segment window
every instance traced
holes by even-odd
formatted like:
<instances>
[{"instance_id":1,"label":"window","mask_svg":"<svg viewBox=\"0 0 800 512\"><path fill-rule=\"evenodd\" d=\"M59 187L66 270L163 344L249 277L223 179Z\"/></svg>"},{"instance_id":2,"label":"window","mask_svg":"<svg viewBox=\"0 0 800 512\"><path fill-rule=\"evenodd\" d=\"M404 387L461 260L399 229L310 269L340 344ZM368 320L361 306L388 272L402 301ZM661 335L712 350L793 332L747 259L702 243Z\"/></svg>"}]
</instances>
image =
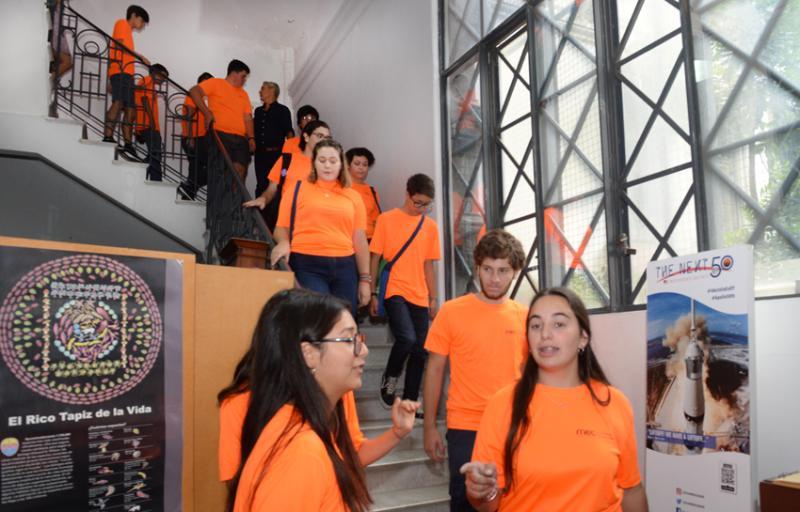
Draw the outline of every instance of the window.
<instances>
[{"instance_id":1,"label":"window","mask_svg":"<svg viewBox=\"0 0 800 512\"><path fill-rule=\"evenodd\" d=\"M525 303L540 287L569 286L592 308L617 309L645 302L646 268L649 261L742 243L755 245L757 295L800 294L800 30L800 1L726 0L679 2L672 0L620 0L599 4L590 0L501 1L497 0L442 0L440 4L446 34L441 51L445 122L447 126L445 162L450 231L446 238L452 266L448 290L454 296L473 290L472 251L485 229L501 226L519 238L527 252L527 264L513 288L514 297Z\"/></svg>"}]
</instances>

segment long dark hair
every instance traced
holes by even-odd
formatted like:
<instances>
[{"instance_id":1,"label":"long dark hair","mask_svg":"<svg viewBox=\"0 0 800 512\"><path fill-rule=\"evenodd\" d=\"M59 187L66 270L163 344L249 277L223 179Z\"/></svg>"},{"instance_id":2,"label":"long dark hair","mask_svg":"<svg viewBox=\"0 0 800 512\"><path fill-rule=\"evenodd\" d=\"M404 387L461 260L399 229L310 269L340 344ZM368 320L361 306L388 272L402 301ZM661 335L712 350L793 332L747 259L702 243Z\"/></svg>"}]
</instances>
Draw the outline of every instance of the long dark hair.
<instances>
[{"instance_id":1,"label":"long dark hair","mask_svg":"<svg viewBox=\"0 0 800 512\"><path fill-rule=\"evenodd\" d=\"M290 421L266 457L259 475L259 481L268 473L270 463L280 449L286 445L302 424L307 424L320 438L332 463L343 501L349 511L365 511L371 501L366 485L365 476L348 431L341 399L337 402L332 413L326 397L305 362L301 348L301 341L325 338L344 312L349 312L348 304L337 298L299 289L279 291L265 304L254 332L251 346L237 366L232 383L218 394L220 401L235 394L250 390L250 399L241 434L241 455L239 467L229 489L227 510L232 511L242 471L262 431L279 409L288 403L292 404L299 416L299 422Z\"/></svg>"},{"instance_id":2,"label":"long dark hair","mask_svg":"<svg viewBox=\"0 0 800 512\"><path fill-rule=\"evenodd\" d=\"M506 484L504 490L504 494L510 492L513 482L514 456L530 425L529 406L532 400L539 373L538 365L533 356L529 354L521 377L515 386L513 394L511 419L504 449L504 471ZM567 301L579 324L580 329L587 334L588 341L584 349L578 353L578 372L580 381L588 388L594 401L603 406L607 406L610 402L610 394L604 399L599 398L591 385L591 381L598 381L608 386L610 384L591 348L591 330L588 312L581 299L571 290L559 287L542 290L533 298L530 306L526 323L526 333L529 332L530 315L536 302L543 297L550 296L561 297Z\"/></svg>"}]
</instances>

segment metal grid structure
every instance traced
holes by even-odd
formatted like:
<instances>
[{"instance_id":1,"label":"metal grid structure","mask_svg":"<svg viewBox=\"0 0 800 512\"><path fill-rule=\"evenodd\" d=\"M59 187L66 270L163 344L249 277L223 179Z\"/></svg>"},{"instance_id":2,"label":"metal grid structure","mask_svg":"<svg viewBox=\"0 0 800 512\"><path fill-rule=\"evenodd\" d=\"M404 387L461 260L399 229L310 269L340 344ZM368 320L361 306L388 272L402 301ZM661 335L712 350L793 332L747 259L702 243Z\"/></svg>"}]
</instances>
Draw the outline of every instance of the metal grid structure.
<instances>
[{"instance_id":1,"label":"metal grid structure","mask_svg":"<svg viewBox=\"0 0 800 512\"><path fill-rule=\"evenodd\" d=\"M443 133L446 197L446 268L455 269L447 281L449 297L473 290L471 251L484 229L502 226L523 241L529 259L512 291L523 302L541 286L568 286L576 290L591 308L618 310L644 303L647 262L736 243L754 243L764 276L770 256L782 258L800 272L800 54L800 4L787 0L617 0L609 3L587 0L532 0L525 2L441 0L442 117L449 129ZM477 114L467 138L462 118L469 110ZM464 109L464 96L474 108Z\"/></svg>"}]
</instances>

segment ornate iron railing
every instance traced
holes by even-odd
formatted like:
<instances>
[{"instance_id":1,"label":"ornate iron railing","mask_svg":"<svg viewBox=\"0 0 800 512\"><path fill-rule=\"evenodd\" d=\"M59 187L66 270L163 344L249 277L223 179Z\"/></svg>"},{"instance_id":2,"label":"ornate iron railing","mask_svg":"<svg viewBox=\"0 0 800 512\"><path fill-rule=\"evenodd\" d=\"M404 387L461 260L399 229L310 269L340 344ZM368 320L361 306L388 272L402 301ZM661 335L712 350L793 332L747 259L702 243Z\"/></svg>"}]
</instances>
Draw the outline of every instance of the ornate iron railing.
<instances>
[{"instance_id":1,"label":"ornate iron railing","mask_svg":"<svg viewBox=\"0 0 800 512\"><path fill-rule=\"evenodd\" d=\"M100 136L104 135L106 114L111 104L107 72L111 57L111 36L69 6L68 0L62 0L61 7L57 10L51 39L57 67L62 44L66 44L72 56L72 68L64 76L58 77L54 72L52 114L60 111L83 122L87 129ZM275 242L258 209L243 208L242 204L251 198L240 175L236 172L231 159L211 124L202 144L195 144L192 156L206 161L208 178L207 191L197 190L196 200L206 201L206 224L209 235L205 255L206 263L220 261L223 250L233 237L265 242L270 250ZM198 115L188 118L185 103L189 91L168 78L155 87L154 93L159 103L159 120L162 136L161 166L164 179L191 187L197 184L191 182L189 173L190 161L182 146L184 135L198 132ZM135 56L135 83L148 74L148 67L128 48L114 41L115 47ZM114 135L121 142L122 120L116 124ZM137 153L144 157L147 153L145 146L132 141L136 145ZM283 270L288 269L282 262L278 267Z\"/></svg>"},{"instance_id":2,"label":"ornate iron railing","mask_svg":"<svg viewBox=\"0 0 800 512\"><path fill-rule=\"evenodd\" d=\"M86 130L83 137L88 137L89 130L100 137L104 135L107 113L111 105L108 71L112 49L112 37L96 25L72 8L67 0L62 0L60 8L56 8L51 40L56 62L64 44L72 57L72 68L60 78L53 72L51 115L56 116L58 111L64 113L84 123ZM163 179L170 182L192 185L190 178L190 159L182 146L182 140L185 134L197 133L198 115L188 118L184 102L188 94L187 90L172 80L168 78L153 90L158 102L160 131L162 140L161 165ZM133 55L135 61L133 73L135 85L149 73L149 68L128 48L118 42L114 42L114 48ZM133 142L137 157L144 162L148 153L145 145L135 141L135 136ZM121 113L112 136L121 143L123 139L121 132L125 117ZM206 194L202 189L197 192L196 200L205 201ZM133 120L133 133L136 133L136 115ZM143 108L137 104L137 114ZM114 158L121 155L118 150Z\"/></svg>"},{"instance_id":3,"label":"ornate iron railing","mask_svg":"<svg viewBox=\"0 0 800 512\"><path fill-rule=\"evenodd\" d=\"M252 198L246 188L244 182L236 170L230 157L212 124L208 132L208 197L206 203L206 222L209 233L209 238L206 250L206 260L209 262L220 259L224 249L233 238L241 238L266 242L271 250L275 243L259 210L255 208L243 208L242 203ZM288 269L280 262L278 268L282 270Z\"/></svg>"}]
</instances>

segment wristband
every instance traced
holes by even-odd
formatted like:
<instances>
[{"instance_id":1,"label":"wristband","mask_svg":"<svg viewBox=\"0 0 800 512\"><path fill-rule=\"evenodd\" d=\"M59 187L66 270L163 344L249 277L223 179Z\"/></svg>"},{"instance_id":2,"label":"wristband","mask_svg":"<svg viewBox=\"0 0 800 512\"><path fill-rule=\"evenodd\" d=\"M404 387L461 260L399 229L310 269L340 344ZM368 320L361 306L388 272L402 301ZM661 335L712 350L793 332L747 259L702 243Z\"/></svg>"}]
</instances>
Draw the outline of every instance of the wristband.
<instances>
[{"instance_id":1,"label":"wristband","mask_svg":"<svg viewBox=\"0 0 800 512\"><path fill-rule=\"evenodd\" d=\"M372 281L372 276L369 274L360 274L359 277L359 281L364 282L371 283Z\"/></svg>"}]
</instances>

